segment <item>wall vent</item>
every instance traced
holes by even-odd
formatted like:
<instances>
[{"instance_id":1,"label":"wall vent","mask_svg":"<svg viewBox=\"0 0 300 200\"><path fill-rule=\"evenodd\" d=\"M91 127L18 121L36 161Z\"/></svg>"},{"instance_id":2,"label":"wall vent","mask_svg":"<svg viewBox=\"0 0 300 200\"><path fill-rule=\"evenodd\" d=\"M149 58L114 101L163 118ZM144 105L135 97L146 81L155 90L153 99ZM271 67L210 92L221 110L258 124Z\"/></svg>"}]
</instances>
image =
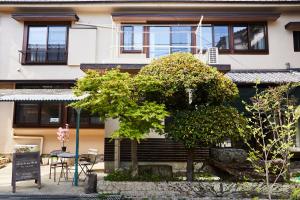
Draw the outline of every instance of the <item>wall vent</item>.
<instances>
[{"instance_id":1,"label":"wall vent","mask_svg":"<svg viewBox=\"0 0 300 200\"><path fill-rule=\"evenodd\" d=\"M212 48L208 48L208 64L218 64L218 48L216 47L210 47Z\"/></svg>"}]
</instances>

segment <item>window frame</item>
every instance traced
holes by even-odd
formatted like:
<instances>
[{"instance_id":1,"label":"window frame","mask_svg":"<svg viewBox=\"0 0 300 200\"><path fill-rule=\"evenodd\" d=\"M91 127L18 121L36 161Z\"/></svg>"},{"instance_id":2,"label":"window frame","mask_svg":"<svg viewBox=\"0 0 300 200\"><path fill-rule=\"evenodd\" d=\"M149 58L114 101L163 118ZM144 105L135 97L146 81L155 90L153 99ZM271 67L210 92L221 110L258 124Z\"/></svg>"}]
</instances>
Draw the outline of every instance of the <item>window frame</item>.
<instances>
[{"instance_id":1,"label":"window frame","mask_svg":"<svg viewBox=\"0 0 300 200\"><path fill-rule=\"evenodd\" d=\"M299 43L300 43L300 35L300 30L298 31L293 31L293 42L294 52L300 52L300 44L299 44L299 46L297 49L296 46L296 36L295 35L298 34L297 36L299 37L297 38L299 41Z\"/></svg>"},{"instance_id":2,"label":"window frame","mask_svg":"<svg viewBox=\"0 0 300 200\"><path fill-rule=\"evenodd\" d=\"M145 47L145 35L146 31L145 30L145 26L142 24L121 24L120 42L121 46L120 51L122 51L120 52L125 54L127 53L140 54L145 52L144 49L145 51L144 45ZM128 50L124 48L124 27L133 27L135 26L142 26L143 31L142 33L142 37L143 43L142 50L138 50L132 49L133 50ZM134 42L134 27L132 32L133 44Z\"/></svg>"},{"instance_id":3,"label":"window frame","mask_svg":"<svg viewBox=\"0 0 300 200\"><path fill-rule=\"evenodd\" d=\"M67 106L68 102L58 102L52 101L54 102L44 101L21 101L19 102L15 102L14 105L14 109L13 114L14 112L13 121L13 128L56 128L61 127L68 123L69 122L68 118L71 116L68 116L68 110L71 109ZM24 103L37 104L38 106L38 119L37 123L17 123L17 104L19 103ZM41 118L42 104L47 104L49 103L53 103L60 104L61 115L60 122L56 124L42 124L41 122ZM17 83L15 87L17 89L24 89L28 88L35 89L42 89L44 86L49 87L64 89L67 89L73 86L75 84L72 82L62 82L64 83L57 82L51 83L43 81L41 82L25 82ZM91 125L90 121L88 126L80 126L83 128L104 128L104 122L103 120L101 124ZM75 128L75 125L70 124L70 128ZM90 118L93 116L91 115L88 117ZM88 120L91 121L91 119Z\"/></svg>"},{"instance_id":4,"label":"window frame","mask_svg":"<svg viewBox=\"0 0 300 200\"><path fill-rule=\"evenodd\" d=\"M269 46L268 27L268 23L264 21L248 22L231 22L233 21L226 22L206 21L202 23L211 25L212 29L212 41L214 45L215 39L214 35L215 33L214 26L228 26L228 35L229 49L219 49L219 54L233 54L240 55L238 54L251 55L265 55L269 54ZM265 49L251 49L249 27L251 25L261 25L264 27L265 43ZM248 30L248 49L242 50L238 50L234 49L234 39L233 26L238 25L246 25ZM146 53L146 58L150 58L150 50L149 46L150 42L150 35L149 31L152 24L155 28L155 25L159 24L171 27L172 26L176 26L176 24L166 22L162 23L156 22L157 23L153 23L137 24L136 25L146 25L144 27L143 44L144 46L143 51L134 52L122 51L121 47L121 53ZM187 26L191 26L191 31L192 29L191 36L191 54L195 54L200 52L196 52L196 48L198 41L195 31L196 31L197 25L193 23L189 22L182 22L181 25L187 24ZM129 23L122 23L121 26L127 26L134 25L136 24L132 23L128 24ZM123 46L123 37L121 37L121 43ZM203 53L207 52L203 49Z\"/></svg>"},{"instance_id":5,"label":"window frame","mask_svg":"<svg viewBox=\"0 0 300 200\"><path fill-rule=\"evenodd\" d=\"M71 25L71 22L64 21L54 22L37 22L33 21L35 22L24 22L24 26L23 39L22 51L21 64L24 65L65 65L67 64L68 56L69 36L69 29ZM28 62L27 59L27 54L29 39L29 27L47 27L47 37L46 35L47 41L47 48L48 46L49 27L52 26L66 26L67 30L66 31L66 53L64 61L60 62L58 62L48 61L47 56L45 62Z\"/></svg>"},{"instance_id":6,"label":"window frame","mask_svg":"<svg viewBox=\"0 0 300 200\"><path fill-rule=\"evenodd\" d=\"M231 42L230 53L233 54L269 54L268 35L268 27L266 22L248 22L246 23L231 23L231 28L230 26L231 32L230 38ZM251 49L250 34L249 30L251 25L260 25L264 26L265 44L265 49ZM234 48L234 36L233 27L235 26L247 26L247 33L248 45L248 49L243 50L235 49Z\"/></svg>"},{"instance_id":7,"label":"window frame","mask_svg":"<svg viewBox=\"0 0 300 200\"><path fill-rule=\"evenodd\" d=\"M172 46L172 33L173 33L171 29L173 28L171 27L176 27L176 24L161 24L164 26L155 26L158 24L152 24L154 25L148 24L146 24L148 25L143 27L147 27L147 33L146 31L147 37L146 36L147 41L143 44L146 45L147 50L146 52L147 58L150 58L150 46L149 48L150 42L150 28L153 27L168 27L169 29L169 40L170 48L169 52L171 52ZM184 27L188 27L190 26L191 28L191 38L190 36L191 43L189 49L190 49L189 53L195 54L196 50L196 48L194 47L192 47L196 45L196 34L194 33L196 29L196 27L194 26L188 25L184 26L184 23L180 24Z\"/></svg>"},{"instance_id":8,"label":"window frame","mask_svg":"<svg viewBox=\"0 0 300 200\"><path fill-rule=\"evenodd\" d=\"M66 103L62 102L37 102L27 101L23 101L21 102L15 102L14 108L13 127L14 128L56 128L64 126L64 124L68 124L70 125L70 128L75 128L76 124L69 124L70 114L68 113L70 108L69 107L68 108ZM38 106L38 118L37 123L18 123L16 119L17 113L17 103L24 103L37 104ZM56 124L42 124L41 120L42 118L42 105L46 103L47 104L51 104L51 103L55 104L59 104L59 106L61 110L60 122ZM82 125L79 127L84 128L104 128L104 122L100 124L91 124L91 116L92 118L91 114L89 117L89 121L88 125Z\"/></svg>"},{"instance_id":9,"label":"window frame","mask_svg":"<svg viewBox=\"0 0 300 200\"><path fill-rule=\"evenodd\" d=\"M65 115L64 108L65 107L64 103L58 102L54 102L52 103L58 104L61 110L61 115L60 122L56 124L42 124L41 122L42 104L45 103L50 103L52 102L42 102L24 101L21 102L15 102L14 109L14 115L13 124L13 128L54 128L58 127L63 126L64 122ZM16 119L17 113L17 103L29 103L33 104L33 103L38 105L38 119L37 123L18 123Z\"/></svg>"},{"instance_id":10,"label":"window frame","mask_svg":"<svg viewBox=\"0 0 300 200\"><path fill-rule=\"evenodd\" d=\"M80 127L83 128L104 128L104 120L103 123L99 124L92 124L91 121L91 117L92 117L94 116L90 115L89 114L88 125L80 124ZM71 115L69 115L70 108L71 109L73 108L68 107L67 109L66 107L66 115L67 115L66 119L66 123L70 125L69 126L72 128L75 128L76 127L76 123L75 124L71 123L70 122ZM74 110L75 114L75 116L78 115L77 114L75 110L73 109ZM81 115L82 113L83 112L85 111L81 111ZM76 117L75 118L75 122L76 121Z\"/></svg>"}]
</instances>

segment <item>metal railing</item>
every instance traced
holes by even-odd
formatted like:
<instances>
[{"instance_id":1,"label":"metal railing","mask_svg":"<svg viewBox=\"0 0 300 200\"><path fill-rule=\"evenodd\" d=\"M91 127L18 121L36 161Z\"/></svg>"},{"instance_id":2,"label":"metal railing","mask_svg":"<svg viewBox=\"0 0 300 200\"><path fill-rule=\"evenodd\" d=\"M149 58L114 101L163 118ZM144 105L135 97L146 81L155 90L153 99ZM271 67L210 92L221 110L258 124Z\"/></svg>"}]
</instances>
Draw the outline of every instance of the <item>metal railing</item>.
<instances>
[{"instance_id":1,"label":"metal railing","mask_svg":"<svg viewBox=\"0 0 300 200\"><path fill-rule=\"evenodd\" d=\"M21 55L21 60L22 64L66 64L67 62L67 57L68 53L66 49L64 48L54 48L48 49L30 48L32 49L22 50L19 51L22 56Z\"/></svg>"}]
</instances>

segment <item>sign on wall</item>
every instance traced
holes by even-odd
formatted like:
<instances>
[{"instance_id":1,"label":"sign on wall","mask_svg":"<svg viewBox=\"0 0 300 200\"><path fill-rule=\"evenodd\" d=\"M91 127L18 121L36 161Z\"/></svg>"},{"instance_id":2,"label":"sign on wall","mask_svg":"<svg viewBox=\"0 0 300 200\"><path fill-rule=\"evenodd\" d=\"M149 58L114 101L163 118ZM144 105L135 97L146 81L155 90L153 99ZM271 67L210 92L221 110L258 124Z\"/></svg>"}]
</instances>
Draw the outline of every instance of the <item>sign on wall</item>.
<instances>
[{"instance_id":1,"label":"sign on wall","mask_svg":"<svg viewBox=\"0 0 300 200\"><path fill-rule=\"evenodd\" d=\"M12 190L14 194L16 190L16 182L20 181L31 180L35 180L35 182L38 186L39 190L41 188L41 184L40 165L40 153L38 152L27 152L23 153L14 153L13 155L12 168Z\"/></svg>"}]
</instances>

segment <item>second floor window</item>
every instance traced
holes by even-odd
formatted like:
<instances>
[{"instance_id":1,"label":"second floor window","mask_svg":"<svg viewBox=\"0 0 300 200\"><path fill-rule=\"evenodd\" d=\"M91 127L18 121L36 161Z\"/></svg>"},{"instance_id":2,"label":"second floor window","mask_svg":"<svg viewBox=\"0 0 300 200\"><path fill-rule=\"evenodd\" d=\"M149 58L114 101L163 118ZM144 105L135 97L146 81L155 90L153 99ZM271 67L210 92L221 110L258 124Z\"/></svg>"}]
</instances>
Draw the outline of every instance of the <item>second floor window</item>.
<instances>
[{"instance_id":1,"label":"second floor window","mask_svg":"<svg viewBox=\"0 0 300 200\"><path fill-rule=\"evenodd\" d=\"M249 24L251 25L233 25L233 30L234 50L242 50L259 51L266 50L266 36L265 25Z\"/></svg>"},{"instance_id":2,"label":"second floor window","mask_svg":"<svg viewBox=\"0 0 300 200\"><path fill-rule=\"evenodd\" d=\"M294 45L294 51L296 52L300 52L300 31L293 31L293 35Z\"/></svg>"},{"instance_id":3,"label":"second floor window","mask_svg":"<svg viewBox=\"0 0 300 200\"><path fill-rule=\"evenodd\" d=\"M25 51L23 51L23 56L25 56L25 59L23 59L23 63L28 64L66 64L67 60L67 40L68 26L64 25L51 25L43 26L29 25L28 28L27 43Z\"/></svg>"},{"instance_id":4,"label":"second floor window","mask_svg":"<svg viewBox=\"0 0 300 200\"><path fill-rule=\"evenodd\" d=\"M201 37L199 31L197 34L198 38L197 39L198 43L197 44L199 48L201 44L203 50L206 50L211 47L218 47L220 51L221 50L229 50L229 27L226 25L203 25L202 28L202 33Z\"/></svg>"},{"instance_id":5,"label":"second floor window","mask_svg":"<svg viewBox=\"0 0 300 200\"><path fill-rule=\"evenodd\" d=\"M123 52L142 52L143 48L143 26L139 25L136 25L132 26L124 26L122 27L123 41L123 48L122 46Z\"/></svg>"},{"instance_id":6,"label":"second floor window","mask_svg":"<svg viewBox=\"0 0 300 200\"><path fill-rule=\"evenodd\" d=\"M190 52L191 50L191 30L192 30L191 26L151 26L149 27L150 43L149 41L150 47L150 57L158 57L176 52Z\"/></svg>"},{"instance_id":7,"label":"second floor window","mask_svg":"<svg viewBox=\"0 0 300 200\"><path fill-rule=\"evenodd\" d=\"M196 33L197 27L196 25L181 24L182 25L160 24L128 25L123 25L122 30L123 36L121 46L122 53L144 53L151 58L155 58L177 52L184 52L199 53L200 48L205 52L208 48L217 47L220 53L245 54L254 54L252 53L263 54L268 53L267 30L266 23L258 22L256 23L244 23L246 24L228 23L202 24L201 29Z\"/></svg>"}]
</instances>

